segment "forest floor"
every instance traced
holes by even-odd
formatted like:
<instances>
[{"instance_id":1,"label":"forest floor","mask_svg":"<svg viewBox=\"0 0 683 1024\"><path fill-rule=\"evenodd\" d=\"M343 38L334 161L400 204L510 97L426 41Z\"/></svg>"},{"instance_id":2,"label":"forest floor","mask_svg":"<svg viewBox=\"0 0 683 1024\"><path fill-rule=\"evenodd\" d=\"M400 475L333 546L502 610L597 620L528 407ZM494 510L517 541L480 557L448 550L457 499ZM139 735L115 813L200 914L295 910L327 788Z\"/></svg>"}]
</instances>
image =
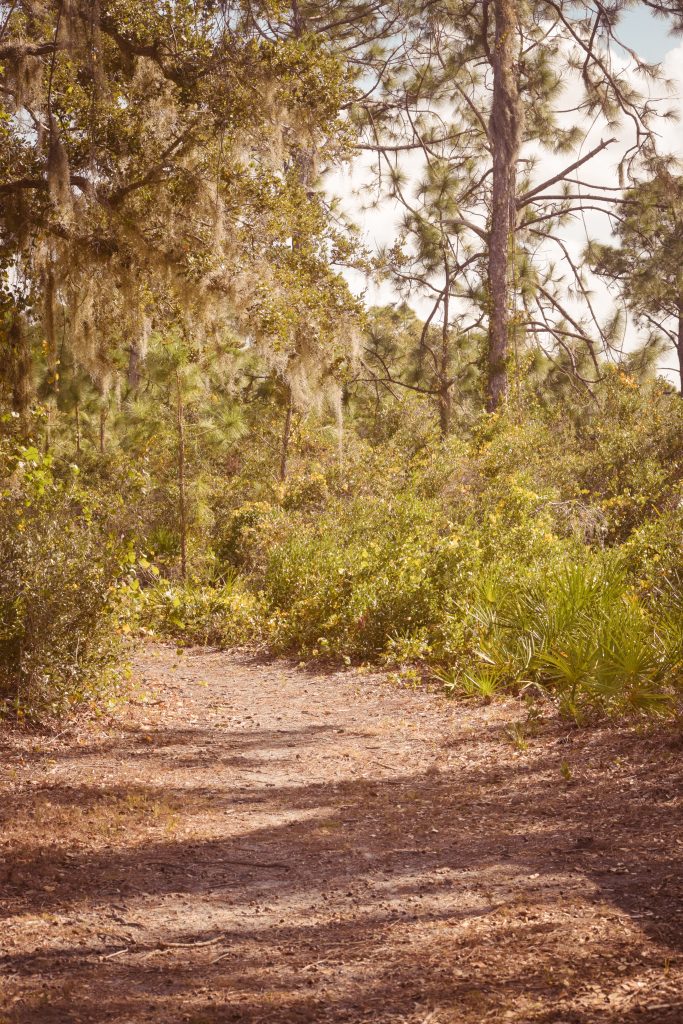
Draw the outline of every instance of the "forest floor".
<instances>
[{"instance_id":1,"label":"forest floor","mask_svg":"<svg viewBox=\"0 0 683 1024\"><path fill-rule=\"evenodd\" d=\"M428 1024L550 1024L672 1024L683 1021L683 933L680 733L629 726L573 729L549 717L523 730L524 706L512 700L487 706L458 703L354 670L316 674L241 654L158 647L145 648L135 660L136 700L113 717L76 724L60 735L0 734L0 881L4 918L0 926L0 1021L21 1024L80 1022L227 1024L231 1022L355 1022Z\"/></svg>"}]
</instances>

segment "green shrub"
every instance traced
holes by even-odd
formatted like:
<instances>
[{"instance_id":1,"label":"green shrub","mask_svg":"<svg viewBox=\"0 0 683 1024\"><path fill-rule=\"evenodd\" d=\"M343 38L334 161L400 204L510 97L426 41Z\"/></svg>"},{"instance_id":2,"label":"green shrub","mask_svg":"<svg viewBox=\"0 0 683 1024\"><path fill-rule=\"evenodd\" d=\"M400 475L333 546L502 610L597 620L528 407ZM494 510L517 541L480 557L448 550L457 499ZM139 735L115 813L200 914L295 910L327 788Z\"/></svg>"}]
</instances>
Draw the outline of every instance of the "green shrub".
<instances>
[{"instance_id":1,"label":"green shrub","mask_svg":"<svg viewBox=\"0 0 683 1024\"><path fill-rule=\"evenodd\" d=\"M677 502L670 508L646 521L633 533L622 547L625 563L636 582L637 587L646 599L656 603L663 592L668 593L673 588L680 591L683 578L683 493Z\"/></svg>"},{"instance_id":2,"label":"green shrub","mask_svg":"<svg viewBox=\"0 0 683 1024\"><path fill-rule=\"evenodd\" d=\"M258 637L261 611L258 599L249 593L237 577L233 575L216 586L199 586L195 584L174 585L162 579L153 587L139 593L139 624L159 638L171 638L183 644L226 646L242 644Z\"/></svg>"},{"instance_id":3,"label":"green shrub","mask_svg":"<svg viewBox=\"0 0 683 1024\"><path fill-rule=\"evenodd\" d=\"M440 617L443 602L457 582L464 560L457 545L450 545L447 538L448 525L442 510L434 504L409 497L389 501L333 503L323 515L310 522L294 522L269 553L262 584L270 615L269 625L272 642L279 648L357 658L380 657L391 643L408 640Z\"/></svg>"},{"instance_id":4,"label":"green shrub","mask_svg":"<svg viewBox=\"0 0 683 1024\"><path fill-rule=\"evenodd\" d=\"M49 464L36 457L20 486L40 490L40 474L47 474L43 502L47 526L37 526L39 502L33 501L32 548L24 551L24 578L41 591L57 589L41 576L53 564L40 545L71 545L74 576L87 590L89 573L103 572L109 544L97 495L122 492L135 539L157 565L139 576L152 586L129 585L128 602L138 610L143 629L181 643L228 645L257 641L298 656L388 663L419 675L431 670L450 693L491 701L499 693L545 693L562 712L577 719L597 713L668 713L680 696L683 659L683 403L660 383L637 385L623 374L609 372L594 398L535 406L531 397L511 415L482 416L468 431L441 441L423 407L411 400L366 434L348 429L341 458L336 433L303 417L290 441L290 479L280 484L273 455L279 451L280 421L267 424L260 441L240 447L239 460L207 459L192 489L190 582L182 585L152 578L152 571L178 578L177 489L155 466L160 455L152 445L130 466L120 454L88 462L92 497L86 501L75 484L55 486ZM8 622L15 590L10 583L3 591ZM63 537L56 537L59 516L68 524ZM23 499L14 493L2 515ZM49 580L69 574L62 565Z\"/></svg>"},{"instance_id":5,"label":"green shrub","mask_svg":"<svg viewBox=\"0 0 683 1024\"><path fill-rule=\"evenodd\" d=\"M129 578L131 554L115 531L110 510L105 511L79 487L75 466L63 482L54 476L52 459L31 446L12 450L5 444L0 450L0 714L14 713L21 718L31 719L62 714L76 703L99 696L117 659L124 612L122 605L123 590Z\"/></svg>"},{"instance_id":6,"label":"green shrub","mask_svg":"<svg viewBox=\"0 0 683 1024\"><path fill-rule=\"evenodd\" d=\"M314 510L324 507L329 497L329 491L326 478L322 473L314 471L288 480L284 486L280 503L282 508L289 511L308 509Z\"/></svg>"},{"instance_id":7,"label":"green shrub","mask_svg":"<svg viewBox=\"0 0 683 1024\"><path fill-rule=\"evenodd\" d=\"M310 656L432 664L449 692L490 699L498 692L519 692L531 682L543 688L566 714L578 718L587 713L663 712L672 707L681 682L680 547L677 543L673 512L668 522L637 535L624 548L593 547L557 521L555 492L534 485L528 474L516 470L501 472L487 481L480 476L469 489L442 487L440 497L424 498L424 478L418 473L400 496L330 501L324 513L281 520L276 541L268 547L264 570L254 580L265 598L268 637L275 648ZM637 576L648 567L647 586Z\"/></svg>"},{"instance_id":8,"label":"green shrub","mask_svg":"<svg viewBox=\"0 0 683 1024\"><path fill-rule=\"evenodd\" d=\"M228 513L223 524L217 528L218 537L216 550L220 568L249 568L253 566L264 531L277 515L277 511L271 504L261 501L247 502Z\"/></svg>"},{"instance_id":9,"label":"green shrub","mask_svg":"<svg viewBox=\"0 0 683 1024\"><path fill-rule=\"evenodd\" d=\"M631 587L623 565L617 556L589 556L582 564L566 564L541 578L522 583L496 574L495 583L477 587L478 595L469 607L459 610L469 623L471 661L484 667L473 672L466 658L450 682L453 690L483 674L496 679L499 687L518 692L530 683L537 683L555 698L563 711L575 718L592 709L614 714L631 710L664 711L670 707L681 682L680 636L682 623L671 606L649 609Z\"/></svg>"}]
</instances>

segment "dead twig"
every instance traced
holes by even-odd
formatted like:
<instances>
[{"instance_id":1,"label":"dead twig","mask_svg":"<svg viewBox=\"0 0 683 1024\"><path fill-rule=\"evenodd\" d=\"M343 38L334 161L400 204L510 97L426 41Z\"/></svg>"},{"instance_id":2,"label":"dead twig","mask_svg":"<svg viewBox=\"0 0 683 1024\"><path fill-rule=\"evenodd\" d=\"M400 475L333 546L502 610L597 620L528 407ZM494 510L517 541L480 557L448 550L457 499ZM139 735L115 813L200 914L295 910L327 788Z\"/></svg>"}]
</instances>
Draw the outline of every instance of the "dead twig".
<instances>
[{"instance_id":1,"label":"dead twig","mask_svg":"<svg viewBox=\"0 0 683 1024\"><path fill-rule=\"evenodd\" d=\"M100 959L105 960L110 960L129 952L129 949L126 947L110 954L105 955Z\"/></svg>"},{"instance_id":2,"label":"dead twig","mask_svg":"<svg viewBox=\"0 0 683 1024\"><path fill-rule=\"evenodd\" d=\"M158 947L162 950L168 948L192 948L213 945L223 940L223 936L221 935L208 940L203 940L184 943L172 942L160 942Z\"/></svg>"},{"instance_id":3,"label":"dead twig","mask_svg":"<svg viewBox=\"0 0 683 1024\"><path fill-rule=\"evenodd\" d=\"M217 957L208 962L211 965L213 965L232 955L232 951L228 951L221 954Z\"/></svg>"},{"instance_id":4,"label":"dead twig","mask_svg":"<svg viewBox=\"0 0 683 1024\"><path fill-rule=\"evenodd\" d=\"M285 870L289 870L290 866L282 862L263 862L251 860L231 859L221 859L220 864L227 864L251 867L273 868L277 868Z\"/></svg>"},{"instance_id":5,"label":"dead twig","mask_svg":"<svg viewBox=\"0 0 683 1024\"><path fill-rule=\"evenodd\" d=\"M315 961L305 965L298 969L301 971L306 971L318 966L326 965L337 966L341 965L341 961L338 959L334 959L326 958L321 960Z\"/></svg>"},{"instance_id":6,"label":"dead twig","mask_svg":"<svg viewBox=\"0 0 683 1024\"><path fill-rule=\"evenodd\" d=\"M175 949L188 949L205 947L217 944L223 940L223 935L207 940L202 940L194 942L183 943L175 942L166 942L160 941L157 948L149 950L144 954L144 958L148 958Z\"/></svg>"}]
</instances>

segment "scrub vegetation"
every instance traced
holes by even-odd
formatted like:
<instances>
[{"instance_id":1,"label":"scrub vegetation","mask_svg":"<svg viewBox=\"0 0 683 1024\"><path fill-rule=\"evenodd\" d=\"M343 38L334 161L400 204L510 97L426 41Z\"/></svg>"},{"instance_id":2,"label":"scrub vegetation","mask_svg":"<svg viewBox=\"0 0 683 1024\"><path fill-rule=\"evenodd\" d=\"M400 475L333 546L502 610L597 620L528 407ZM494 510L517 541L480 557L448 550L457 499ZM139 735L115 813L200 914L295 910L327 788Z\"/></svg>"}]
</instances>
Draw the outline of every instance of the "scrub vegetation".
<instances>
[{"instance_id":1,"label":"scrub vegetation","mask_svg":"<svg viewBox=\"0 0 683 1024\"><path fill-rule=\"evenodd\" d=\"M514 694L545 702L579 723L601 715L674 715L679 711L683 665L683 404L679 398L683 329L680 271L681 181L676 162L657 150L658 70L631 54L630 66L611 71L606 58L618 48L620 5L496 2L484 5L249 2L19 2L1 6L0 290L0 705L5 716L36 720L63 715L80 703L117 698L121 652L137 637L167 638L180 645L252 646L312 662L381 665L465 699ZM367 197L396 222L394 244L373 251L360 229L362 197L333 196L342 170L358 170ZM349 284L366 278L391 286L394 302L373 306ZM576 223L590 213L594 225L611 228L612 244L576 238ZM609 151L619 184L594 182L592 169ZM675 24L679 9L652 5Z\"/></svg>"}]
</instances>

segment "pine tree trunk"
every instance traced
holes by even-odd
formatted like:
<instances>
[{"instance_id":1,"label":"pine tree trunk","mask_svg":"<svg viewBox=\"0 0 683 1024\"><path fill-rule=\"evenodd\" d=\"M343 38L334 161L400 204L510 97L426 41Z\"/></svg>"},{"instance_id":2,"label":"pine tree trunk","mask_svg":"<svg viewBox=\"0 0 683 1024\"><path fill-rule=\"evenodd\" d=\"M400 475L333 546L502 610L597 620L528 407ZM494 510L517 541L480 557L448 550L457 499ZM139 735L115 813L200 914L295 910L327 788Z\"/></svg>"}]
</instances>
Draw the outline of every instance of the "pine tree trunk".
<instances>
[{"instance_id":1,"label":"pine tree trunk","mask_svg":"<svg viewBox=\"0 0 683 1024\"><path fill-rule=\"evenodd\" d=\"M54 406L52 401L47 401L45 407L45 422L44 445L44 453L47 454L50 452L51 445L53 418L54 420Z\"/></svg>"},{"instance_id":2,"label":"pine tree trunk","mask_svg":"<svg viewBox=\"0 0 683 1024\"><path fill-rule=\"evenodd\" d=\"M32 395L32 367L31 352L26 329L21 316L18 314L13 317L7 335L9 354L7 370L11 386L11 397L12 407L19 415L19 426L22 439L27 439L30 429L30 417L29 413Z\"/></svg>"},{"instance_id":3,"label":"pine tree trunk","mask_svg":"<svg viewBox=\"0 0 683 1024\"><path fill-rule=\"evenodd\" d=\"M441 342L441 349L439 361L439 417L441 438L447 437L450 431L451 409L451 383L449 378L450 368L450 333L449 326L450 304L450 274L447 262L445 268L445 285L443 307L443 320Z\"/></svg>"},{"instance_id":4,"label":"pine tree trunk","mask_svg":"<svg viewBox=\"0 0 683 1024\"><path fill-rule=\"evenodd\" d=\"M450 388L446 386L442 386L439 396L439 411L440 433L442 438L446 438L450 433L451 405Z\"/></svg>"},{"instance_id":5,"label":"pine tree trunk","mask_svg":"<svg viewBox=\"0 0 683 1024\"><path fill-rule=\"evenodd\" d=\"M132 341L129 350L127 374L127 380L129 391L133 394L138 390L140 382L140 377L142 357L138 341Z\"/></svg>"},{"instance_id":6,"label":"pine tree trunk","mask_svg":"<svg viewBox=\"0 0 683 1024\"><path fill-rule=\"evenodd\" d=\"M287 474L288 458L293 409L291 390L288 386L287 399L287 406L282 438L280 462L279 474L279 478L281 482L285 481Z\"/></svg>"},{"instance_id":7,"label":"pine tree trunk","mask_svg":"<svg viewBox=\"0 0 683 1024\"><path fill-rule=\"evenodd\" d=\"M489 130L493 157L492 176L492 201L488 266L490 314L489 328L488 375L486 403L488 412L494 411L506 402L508 384L507 363L509 352L509 319L511 264L511 238L516 224L516 167L523 133L523 109L519 91L518 67L516 63L518 12L518 0L494 0L495 38L491 59L493 71L493 99Z\"/></svg>"},{"instance_id":8,"label":"pine tree trunk","mask_svg":"<svg viewBox=\"0 0 683 1024\"><path fill-rule=\"evenodd\" d=\"M76 439L76 450L79 455L81 452L81 435L80 412L79 402L76 400L75 407L75 417Z\"/></svg>"},{"instance_id":9,"label":"pine tree trunk","mask_svg":"<svg viewBox=\"0 0 683 1024\"><path fill-rule=\"evenodd\" d=\"M179 376L176 373L177 401L178 465L179 507L181 554L181 577L185 581L187 572L187 507L185 453L185 430L184 407Z\"/></svg>"},{"instance_id":10,"label":"pine tree trunk","mask_svg":"<svg viewBox=\"0 0 683 1024\"><path fill-rule=\"evenodd\" d=\"M55 311L56 295L55 281L53 271L49 267L44 280L44 326L47 344L48 384L50 396L58 391L57 337Z\"/></svg>"},{"instance_id":11,"label":"pine tree trunk","mask_svg":"<svg viewBox=\"0 0 683 1024\"><path fill-rule=\"evenodd\" d=\"M683 294L678 298L678 322L677 345L676 344L679 368L679 393L683 399Z\"/></svg>"},{"instance_id":12,"label":"pine tree trunk","mask_svg":"<svg viewBox=\"0 0 683 1024\"><path fill-rule=\"evenodd\" d=\"M105 450L105 434L106 414L106 410L101 407L99 414L99 445L100 453L103 454Z\"/></svg>"}]
</instances>

